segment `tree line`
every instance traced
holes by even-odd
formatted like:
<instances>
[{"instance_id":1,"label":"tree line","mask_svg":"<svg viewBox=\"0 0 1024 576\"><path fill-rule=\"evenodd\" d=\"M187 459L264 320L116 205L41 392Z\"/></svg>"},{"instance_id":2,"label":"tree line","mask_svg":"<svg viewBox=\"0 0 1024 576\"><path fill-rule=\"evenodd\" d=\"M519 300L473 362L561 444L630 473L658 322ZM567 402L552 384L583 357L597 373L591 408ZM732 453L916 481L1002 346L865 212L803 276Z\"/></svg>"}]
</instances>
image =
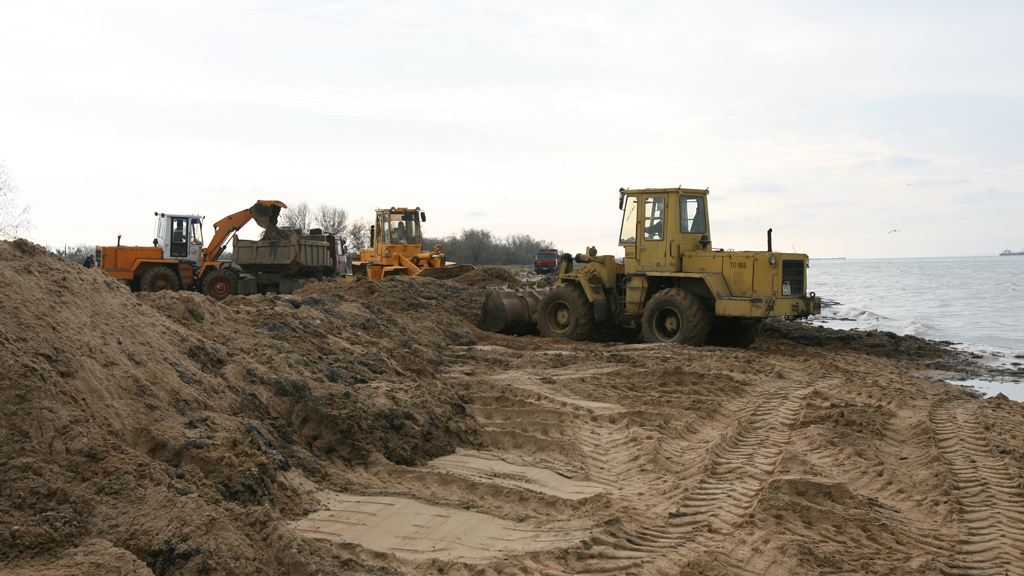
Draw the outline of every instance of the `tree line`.
<instances>
[{"instance_id":1,"label":"tree line","mask_svg":"<svg viewBox=\"0 0 1024 576\"><path fill-rule=\"evenodd\" d=\"M434 245L441 244L447 260L464 264L483 265L532 265L536 251L554 246L551 242L534 238L525 234L510 234L506 236L498 236L487 230L471 228L443 237L424 237L422 243L424 250L432 250ZM347 212L342 208L324 203L314 208L302 201L282 211L278 224L305 230L317 228L342 238L351 257L370 245L370 220L363 218L349 220Z\"/></svg>"},{"instance_id":2,"label":"tree line","mask_svg":"<svg viewBox=\"0 0 1024 576\"><path fill-rule=\"evenodd\" d=\"M483 265L531 265L538 250L552 247L552 243L523 234L496 235L485 229L470 228L444 237L423 237L423 249L429 251L437 244L441 244L447 260L464 264ZM346 209L330 204L321 204L314 207L305 202L299 202L282 211L277 224L282 227L290 227L307 232L313 228L342 238L351 260L361 249L369 247L371 222L368 218L350 219ZM16 201L17 190L4 165L0 161L0 237L12 240L29 229L28 208L18 205ZM48 250L68 259L80 263L95 252L95 246L86 243L60 246L47 246ZM222 259L229 257L231 252L226 252Z\"/></svg>"},{"instance_id":3,"label":"tree line","mask_svg":"<svg viewBox=\"0 0 1024 576\"><path fill-rule=\"evenodd\" d=\"M439 238L424 237L423 246L425 250L432 250L434 245L441 244L447 260L461 264L486 265L532 265L537 251L554 247L550 241L536 239L527 234L510 234L506 236L498 236L487 230L473 228L462 230L458 233Z\"/></svg>"}]
</instances>

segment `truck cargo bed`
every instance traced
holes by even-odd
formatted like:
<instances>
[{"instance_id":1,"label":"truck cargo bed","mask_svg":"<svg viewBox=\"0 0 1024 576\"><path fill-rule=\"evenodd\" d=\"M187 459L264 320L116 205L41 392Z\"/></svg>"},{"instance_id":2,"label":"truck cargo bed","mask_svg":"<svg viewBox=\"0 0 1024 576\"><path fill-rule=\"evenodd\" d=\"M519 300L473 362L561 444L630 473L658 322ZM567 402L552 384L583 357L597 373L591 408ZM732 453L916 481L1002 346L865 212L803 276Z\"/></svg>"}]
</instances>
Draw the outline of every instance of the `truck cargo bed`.
<instances>
[{"instance_id":1,"label":"truck cargo bed","mask_svg":"<svg viewBox=\"0 0 1024 576\"><path fill-rule=\"evenodd\" d=\"M331 269L332 263L329 243L319 237L311 238L292 233L274 240L242 240L235 237L233 241L232 261L244 269L254 271L277 272L311 273L317 270Z\"/></svg>"}]
</instances>

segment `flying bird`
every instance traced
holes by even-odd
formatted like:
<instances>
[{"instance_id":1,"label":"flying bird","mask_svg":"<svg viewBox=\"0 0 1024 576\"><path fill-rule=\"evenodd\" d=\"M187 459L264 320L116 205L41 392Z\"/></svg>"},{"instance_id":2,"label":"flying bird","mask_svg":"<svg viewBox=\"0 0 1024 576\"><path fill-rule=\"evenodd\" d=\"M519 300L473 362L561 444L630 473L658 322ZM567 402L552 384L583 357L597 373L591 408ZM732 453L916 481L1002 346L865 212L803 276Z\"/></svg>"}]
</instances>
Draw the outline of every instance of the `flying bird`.
<instances>
[{"instance_id":1,"label":"flying bird","mask_svg":"<svg viewBox=\"0 0 1024 576\"><path fill-rule=\"evenodd\" d=\"M888 234L895 232L903 233L901 231L897 229L893 229L888 232Z\"/></svg>"}]
</instances>

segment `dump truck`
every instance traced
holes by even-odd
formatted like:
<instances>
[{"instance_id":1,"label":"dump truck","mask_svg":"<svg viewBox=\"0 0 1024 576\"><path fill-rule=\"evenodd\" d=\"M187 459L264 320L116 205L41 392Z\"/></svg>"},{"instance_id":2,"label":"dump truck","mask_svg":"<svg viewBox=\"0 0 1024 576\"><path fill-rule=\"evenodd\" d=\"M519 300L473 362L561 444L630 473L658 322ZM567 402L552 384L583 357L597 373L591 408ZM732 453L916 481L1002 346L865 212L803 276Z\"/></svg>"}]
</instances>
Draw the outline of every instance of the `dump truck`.
<instances>
[{"instance_id":1,"label":"dump truck","mask_svg":"<svg viewBox=\"0 0 1024 576\"><path fill-rule=\"evenodd\" d=\"M426 221L426 214L419 207L413 208L392 207L376 210L375 220L370 229L370 247L361 250L352 264L352 274L374 280L394 275L423 276L438 278L451 278L475 269L472 265L458 265L447 261L440 245L435 245L431 251L424 250L420 223Z\"/></svg>"},{"instance_id":2,"label":"dump truck","mask_svg":"<svg viewBox=\"0 0 1024 576\"><path fill-rule=\"evenodd\" d=\"M489 292L484 301L479 327L488 331L523 334L535 329L544 337L586 340L602 329L637 329L647 343L711 344L744 347L755 341L759 323L770 317L804 317L821 312L821 299L807 290L806 273L809 260L806 254L774 252L769 228L767 251L736 251L713 248L707 207L709 190L677 188L619 190L619 207L622 213L619 243L626 253L621 262L611 255L598 256L595 247L573 257L564 253L559 263L558 280L550 289L510 290L506 288Z\"/></svg>"},{"instance_id":3,"label":"dump truck","mask_svg":"<svg viewBox=\"0 0 1024 576\"><path fill-rule=\"evenodd\" d=\"M134 291L155 292L165 290L198 290L220 301L234 294L289 293L312 281L344 273L344 244L333 235L319 233L307 234L277 228L277 221L281 210L287 207L283 202L260 200L251 207L228 216L214 224L214 235L207 246L203 246L203 216L154 213L156 219L153 246L121 246L119 235L117 246L97 246L96 251L97 266L109 275L122 281ZM234 234L253 219L265 232L262 240L241 240ZM232 260L221 260L228 239L233 237Z\"/></svg>"}]
</instances>

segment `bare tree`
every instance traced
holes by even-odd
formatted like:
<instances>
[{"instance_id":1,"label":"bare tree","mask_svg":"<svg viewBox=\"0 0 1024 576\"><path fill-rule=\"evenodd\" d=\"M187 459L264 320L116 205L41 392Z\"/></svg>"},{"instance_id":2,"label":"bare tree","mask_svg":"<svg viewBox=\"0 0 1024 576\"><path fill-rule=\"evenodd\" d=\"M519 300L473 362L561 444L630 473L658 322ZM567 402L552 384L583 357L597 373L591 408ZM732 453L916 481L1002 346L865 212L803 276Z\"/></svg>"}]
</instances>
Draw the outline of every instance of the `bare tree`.
<instances>
[{"instance_id":1,"label":"bare tree","mask_svg":"<svg viewBox=\"0 0 1024 576\"><path fill-rule=\"evenodd\" d=\"M357 251L364 248L368 248L370 244L370 222L364 218L357 218L348 225L348 240L347 244L350 251Z\"/></svg>"},{"instance_id":2,"label":"bare tree","mask_svg":"<svg viewBox=\"0 0 1024 576\"><path fill-rule=\"evenodd\" d=\"M9 174L5 163L0 159L0 238L15 239L29 230L31 226L29 218L30 206L20 207L17 202L17 188Z\"/></svg>"},{"instance_id":3,"label":"bare tree","mask_svg":"<svg viewBox=\"0 0 1024 576\"><path fill-rule=\"evenodd\" d=\"M327 204L320 204L316 209L314 218L316 225L320 228L327 234L333 234L337 236L344 236L348 225L348 216L347 211L340 207Z\"/></svg>"},{"instance_id":4,"label":"bare tree","mask_svg":"<svg viewBox=\"0 0 1024 576\"><path fill-rule=\"evenodd\" d=\"M309 204L305 202L300 202L282 211L279 217L278 224L280 226L294 227L304 231L308 230L310 226L311 217Z\"/></svg>"}]
</instances>

